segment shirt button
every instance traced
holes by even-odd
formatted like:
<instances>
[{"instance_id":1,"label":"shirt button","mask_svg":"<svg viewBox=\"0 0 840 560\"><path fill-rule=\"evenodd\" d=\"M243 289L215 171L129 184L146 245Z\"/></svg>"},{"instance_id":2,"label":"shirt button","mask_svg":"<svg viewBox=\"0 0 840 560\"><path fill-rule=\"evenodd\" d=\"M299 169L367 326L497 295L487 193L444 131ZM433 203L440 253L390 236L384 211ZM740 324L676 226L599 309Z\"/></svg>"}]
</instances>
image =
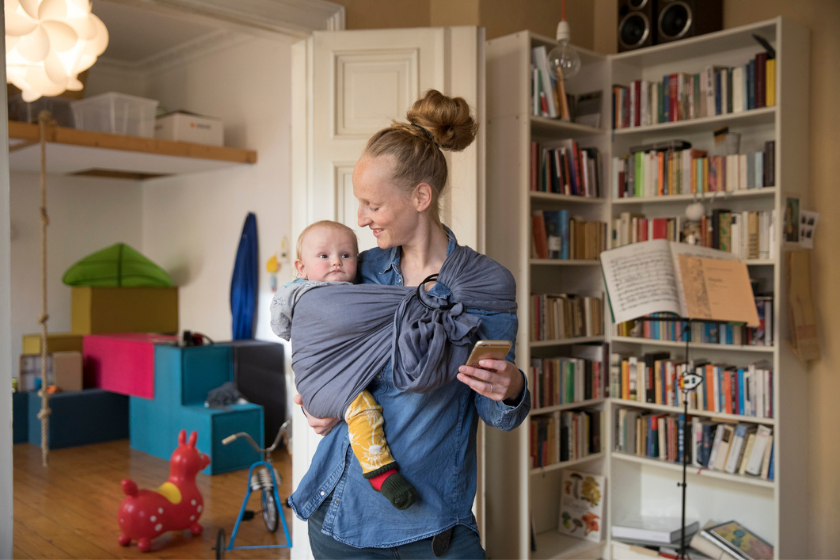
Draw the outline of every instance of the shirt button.
<instances>
[{"instance_id":1,"label":"shirt button","mask_svg":"<svg viewBox=\"0 0 840 560\"><path fill-rule=\"evenodd\" d=\"M319 493L323 496L326 494L324 493L326 492L322 491Z\"/></svg>"}]
</instances>

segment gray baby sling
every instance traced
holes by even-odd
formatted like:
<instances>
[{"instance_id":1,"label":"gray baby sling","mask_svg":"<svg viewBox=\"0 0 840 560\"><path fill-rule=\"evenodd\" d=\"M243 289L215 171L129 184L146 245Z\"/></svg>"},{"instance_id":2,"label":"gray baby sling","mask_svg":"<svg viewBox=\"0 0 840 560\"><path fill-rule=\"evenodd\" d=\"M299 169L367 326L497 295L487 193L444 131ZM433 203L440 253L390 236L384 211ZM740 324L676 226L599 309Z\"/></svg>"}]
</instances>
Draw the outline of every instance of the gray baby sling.
<instances>
[{"instance_id":1,"label":"gray baby sling","mask_svg":"<svg viewBox=\"0 0 840 560\"><path fill-rule=\"evenodd\" d=\"M509 271L491 259L465 246L456 246L445 261L436 280L451 291L449 301L427 294L422 286L411 287L371 284L324 285L307 291L295 305L291 329L292 351L292 366L305 409L314 416L342 418L347 407L360 392L364 390L390 360L393 367L394 384L397 390L421 393L429 392L454 379L468 357L473 336L481 322L479 317L466 313L467 308L506 313L516 312L515 280Z\"/></svg>"}]
</instances>

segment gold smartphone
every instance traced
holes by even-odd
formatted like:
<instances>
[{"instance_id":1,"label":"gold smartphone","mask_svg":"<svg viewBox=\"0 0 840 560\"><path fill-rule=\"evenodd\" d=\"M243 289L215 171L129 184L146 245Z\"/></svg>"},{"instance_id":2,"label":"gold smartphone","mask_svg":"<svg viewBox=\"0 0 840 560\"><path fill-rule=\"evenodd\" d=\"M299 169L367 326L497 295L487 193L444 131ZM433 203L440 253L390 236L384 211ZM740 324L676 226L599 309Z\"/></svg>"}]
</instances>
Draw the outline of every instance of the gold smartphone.
<instances>
[{"instance_id":1,"label":"gold smartphone","mask_svg":"<svg viewBox=\"0 0 840 560\"><path fill-rule=\"evenodd\" d=\"M483 359L504 360L512 346L511 342L506 340L478 340L475 345L465 364L472 367L479 367L478 362Z\"/></svg>"}]
</instances>

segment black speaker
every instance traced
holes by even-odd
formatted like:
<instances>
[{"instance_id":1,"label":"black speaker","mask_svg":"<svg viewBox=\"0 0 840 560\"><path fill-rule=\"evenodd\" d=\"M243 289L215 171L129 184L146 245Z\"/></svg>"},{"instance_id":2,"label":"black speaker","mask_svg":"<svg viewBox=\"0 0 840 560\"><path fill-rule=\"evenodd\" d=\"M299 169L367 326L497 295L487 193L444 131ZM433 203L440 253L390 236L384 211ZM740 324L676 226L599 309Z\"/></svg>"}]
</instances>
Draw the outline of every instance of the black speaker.
<instances>
[{"instance_id":1,"label":"black speaker","mask_svg":"<svg viewBox=\"0 0 840 560\"><path fill-rule=\"evenodd\" d=\"M656 44L655 39L656 32L655 28L656 8L657 0L618 0L618 51L621 52L638 49Z\"/></svg>"},{"instance_id":2,"label":"black speaker","mask_svg":"<svg viewBox=\"0 0 840 560\"><path fill-rule=\"evenodd\" d=\"M664 44L721 30L723 18L723 0L658 0L656 14L656 44Z\"/></svg>"}]
</instances>

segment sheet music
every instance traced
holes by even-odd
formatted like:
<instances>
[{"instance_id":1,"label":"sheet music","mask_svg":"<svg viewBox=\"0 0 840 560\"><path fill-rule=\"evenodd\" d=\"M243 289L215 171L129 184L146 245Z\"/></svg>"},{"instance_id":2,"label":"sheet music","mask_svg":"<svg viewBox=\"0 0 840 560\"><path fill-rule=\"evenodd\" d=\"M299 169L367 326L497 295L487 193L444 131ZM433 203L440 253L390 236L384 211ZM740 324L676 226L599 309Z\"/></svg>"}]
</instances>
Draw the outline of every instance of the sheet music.
<instances>
[{"instance_id":1,"label":"sheet music","mask_svg":"<svg viewBox=\"0 0 840 560\"><path fill-rule=\"evenodd\" d=\"M680 296L678 292L674 264L667 240L656 240L640 243L636 243L600 253L600 257L614 322L618 323L628 321L654 312L668 312L679 314L681 310Z\"/></svg>"},{"instance_id":2,"label":"sheet music","mask_svg":"<svg viewBox=\"0 0 840 560\"><path fill-rule=\"evenodd\" d=\"M683 291L683 283L679 258L680 255L712 259L729 260L739 260L735 254L706 247L690 245L683 243L669 242L670 251L673 258L673 268L677 287L679 291L678 297L680 304L680 308L679 313L681 317L689 317L688 311L686 307L686 303L685 295Z\"/></svg>"}]
</instances>

